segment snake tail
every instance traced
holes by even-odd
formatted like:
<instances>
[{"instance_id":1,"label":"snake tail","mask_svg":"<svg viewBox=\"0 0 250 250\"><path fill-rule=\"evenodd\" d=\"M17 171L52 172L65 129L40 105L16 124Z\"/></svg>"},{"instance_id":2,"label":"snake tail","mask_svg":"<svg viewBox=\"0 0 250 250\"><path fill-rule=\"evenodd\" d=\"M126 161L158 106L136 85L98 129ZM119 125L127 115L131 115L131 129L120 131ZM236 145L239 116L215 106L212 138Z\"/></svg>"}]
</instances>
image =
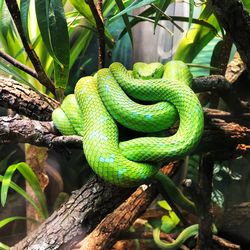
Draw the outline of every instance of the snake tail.
<instances>
[{"instance_id":1,"label":"snake tail","mask_svg":"<svg viewBox=\"0 0 250 250\"><path fill-rule=\"evenodd\" d=\"M158 227L153 230L153 237L156 244L160 249L167 250L176 250L189 238L194 236L198 234L198 228L199 228L198 224L194 224L184 229L173 242L169 243L165 242L167 241L162 241L160 238L160 228L158 228Z\"/></svg>"},{"instance_id":2,"label":"snake tail","mask_svg":"<svg viewBox=\"0 0 250 250\"><path fill-rule=\"evenodd\" d=\"M186 197L182 192L169 177L160 171L158 171L154 177L155 180L157 180L161 187L163 191L163 195L164 197L164 192L167 194L168 198L167 200L170 199L177 205L183 209L191 213L195 214L196 212L195 204Z\"/></svg>"}]
</instances>

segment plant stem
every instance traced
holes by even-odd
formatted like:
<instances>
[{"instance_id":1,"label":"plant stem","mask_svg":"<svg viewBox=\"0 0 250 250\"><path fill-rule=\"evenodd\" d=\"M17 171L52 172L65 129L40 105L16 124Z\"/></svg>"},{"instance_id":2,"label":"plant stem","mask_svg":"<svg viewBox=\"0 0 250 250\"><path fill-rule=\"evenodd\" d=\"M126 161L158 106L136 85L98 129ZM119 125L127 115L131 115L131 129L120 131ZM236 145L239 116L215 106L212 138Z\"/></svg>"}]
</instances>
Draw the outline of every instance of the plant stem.
<instances>
[{"instance_id":1,"label":"plant stem","mask_svg":"<svg viewBox=\"0 0 250 250\"><path fill-rule=\"evenodd\" d=\"M9 55L3 51L1 49L0 52L0 57L1 57L8 62L16 67L20 69L26 73L37 79L38 79L38 74L36 72L25 65L21 63L14 58Z\"/></svg>"},{"instance_id":2,"label":"plant stem","mask_svg":"<svg viewBox=\"0 0 250 250\"><path fill-rule=\"evenodd\" d=\"M37 73L39 82L47 88L51 93L55 94L55 88L52 81L49 78L45 72L37 55L34 49L31 44L29 44L25 36L22 25L21 21L21 17L18 5L17 4L16 0L6 0L6 4L12 17L15 24L18 32L19 34L25 50L35 69Z\"/></svg>"},{"instance_id":3,"label":"plant stem","mask_svg":"<svg viewBox=\"0 0 250 250\"><path fill-rule=\"evenodd\" d=\"M98 34L99 45L98 52L98 69L100 69L104 67L105 61L105 39L104 26L104 22L102 10L102 0L98 0L96 4L97 5L95 5L93 0L86 0L86 1L88 4L95 19L97 32Z\"/></svg>"}]
</instances>

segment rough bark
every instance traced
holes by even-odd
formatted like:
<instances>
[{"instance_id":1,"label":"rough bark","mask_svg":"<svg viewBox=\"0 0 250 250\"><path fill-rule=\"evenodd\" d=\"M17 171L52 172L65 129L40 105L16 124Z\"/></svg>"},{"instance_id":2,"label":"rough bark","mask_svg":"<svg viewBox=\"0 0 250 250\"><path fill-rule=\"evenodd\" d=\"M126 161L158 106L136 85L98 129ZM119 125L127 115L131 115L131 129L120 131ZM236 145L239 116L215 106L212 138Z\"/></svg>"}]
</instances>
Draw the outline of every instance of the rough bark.
<instances>
[{"instance_id":1,"label":"rough bark","mask_svg":"<svg viewBox=\"0 0 250 250\"><path fill-rule=\"evenodd\" d=\"M250 72L250 48L249 44L250 36L250 18L248 12L244 8L242 3L238 0L209 0L208 2L212 4L213 9L220 23L225 30L230 34L232 39L236 46L238 51L240 54L242 59L246 65L248 73Z\"/></svg>"},{"instance_id":2,"label":"rough bark","mask_svg":"<svg viewBox=\"0 0 250 250\"><path fill-rule=\"evenodd\" d=\"M143 185L136 190L129 198L110 214L105 217L100 223L84 240L80 242L81 250L91 250L95 249L97 250L106 249L110 249L117 239L121 233L129 228L129 227L138 216L144 212L154 199L157 192L154 187Z\"/></svg>"},{"instance_id":3,"label":"rough bark","mask_svg":"<svg viewBox=\"0 0 250 250\"><path fill-rule=\"evenodd\" d=\"M243 202L245 203L237 204L227 209L224 213L222 218L220 222L220 233L235 240L237 242L242 242L250 244L250 233L249 235L250 229L250 202Z\"/></svg>"},{"instance_id":4,"label":"rough bark","mask_svg":"<svg viewBox=\"0 0 250 250\"><path fill-rule=\"evenodd\" d=\"M58 102L40 93L36 92L30 88L17 82L18 81L0 76L0 106L11 109L22 115L28 116L38 120L51 120L51 114L54 109L59 106Z\"/></svg>"},{"instance_id":5,"label":"rough bark","mask_svg":"<svg viewBox=\"0 0 250 250\"><path fill-rule=\"evenodd\" d=\"M80 136L61 136L54 127L52 122L46 122L20 118L18 115L14 117L0 117L0 143L28 143L39 146L54 148L63 148L67 147L82 148L82 140ZM216 110L208 109L206 113L208 119L201 142L195 152L207 152L211 151L221 157L229 158L242 153L242 151L236 147L240 144L249 144L250 136L250 130L249 128L233 122L227 122L226 119L229 120L234 118L227 112L220 112ZM250 114L245 114L244 118L238 117L238 121L243 123L248 126L250 122ZM171 134L175 133L177 128L170 129Z\"/></svg>"},{"instance_id":6,"label":"rough bark","mask_svg":"<svg viewBox=\"0 0 250 250\"><path fill-rule=\"evenodd\" d=\"M47 250L62 249L72 249L75 244L92 230L104 216L112 210L116 206L129 196L132 190L130 189L121 189L103 182L94 176L81 189L74 192L74 193L66 203L62 205L60 209L56 211L36 230L32 234L25 238L13 247L11 249L15 250L20 249L20 250L27 249Z\"/></svg>"}]
</instances>

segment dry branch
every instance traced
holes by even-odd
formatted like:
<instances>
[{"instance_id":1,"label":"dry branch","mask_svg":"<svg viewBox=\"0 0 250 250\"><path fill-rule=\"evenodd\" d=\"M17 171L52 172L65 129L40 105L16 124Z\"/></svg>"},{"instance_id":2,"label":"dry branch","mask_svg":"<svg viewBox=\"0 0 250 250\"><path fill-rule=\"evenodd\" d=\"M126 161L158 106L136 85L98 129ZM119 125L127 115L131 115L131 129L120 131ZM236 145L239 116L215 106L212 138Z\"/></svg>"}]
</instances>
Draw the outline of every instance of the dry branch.
<instances>
[{"instance_id":1,"label":"dry branch","mask_svg":"<svg viewBox=\"0 0 250 250\"><path fill-rule=\"evenodd\" d=\"M33 90L27 86L23 85L12 79L7 78L0 75L0 106L11 109L22 115L23 115L39 120L51 120L51 114L54 109L59 106L58 102L44 95Z\"/></svg>"},{"instance_id":2,"label":"dry branch","mask_svg":"<svg viewBox=\"0 0 250 250\"><path fill-rule=\"evenodd\" d=\"M246 65L248 73L250 72L250 48L249 44L250 36L250 16L244 8L242 2L238 0L210 0L207 2L211 3L215 14L223 27L231 37L237 48L240 54L242 59Z\"/></svg>"},{"instance_id":3,"label":"dry branch","mask_svg":"<svg viewBox=\"0 0 250 250\"><path fill-rule=\"evenodd\" d=\"M109 212L116 206L129 196L131 189L120 189L109 184L105 183L94 176L79 190L75 191L68 201L57 211L55 211L37 230L10 249L16 250L31 249L40 249L44 250L55 249L70 249L92 230L101 220Z\"/></svg>"},{"instance_id":4,"label":"dry branch","mask_svg":"<svg viewBox=\"0 0 250 250\"><path fill-rule=\"evenodd\" d=\"M94 230L86 237L80 243L82 250L91 250L95 249L97 250L106 249L110 249L117 239L122 232L128 229L135 219L146 210L146 209L151 203L155 197L156 193L155 188L144 185L136 190L130 197L110 214L106 216Z\"/></svg>"}]
</instances>

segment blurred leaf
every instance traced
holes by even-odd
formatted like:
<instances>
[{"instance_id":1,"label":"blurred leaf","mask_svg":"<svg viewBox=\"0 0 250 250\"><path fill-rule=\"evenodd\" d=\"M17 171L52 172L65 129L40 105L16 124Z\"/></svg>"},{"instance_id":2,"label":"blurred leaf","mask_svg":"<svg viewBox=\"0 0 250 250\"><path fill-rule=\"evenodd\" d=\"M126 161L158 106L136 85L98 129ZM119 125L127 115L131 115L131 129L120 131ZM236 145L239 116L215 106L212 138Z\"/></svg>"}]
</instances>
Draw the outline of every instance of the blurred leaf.
<instances>
[{"instance_id":1,"label":"blurred leaf","mask_svg":"<svg viewBox=\"0 0 250 250\"><path fill-rule=\"evenodd\" d=\"M22 27L27 41L31 44L29 34L28 21L28 17L30 2L30 0L21 0L20 3L20 12L22 24Z\"/></svg>"},{"instance_id":2,"label":"blurred leaf","mask_svg":"<svg viewBox=\"0 0 250 250\"><path fill-rule=\"evenodd\" d=\"M242 0L244 6L247 10L250 14L250 1L248 0Z\"/></svg>"},{"instance_id":3,"label":"blurred leaf","mask_svg":"<svg viewBox=\"0 0 250 250\"><path fill-rule=\"evenodd\" d=\"M187 63L192 62L193 60L202 49L214 38L217 33L213 31L215 30L218 32L220 29L219 24L215 16L211 14L212 10L210 5L206 5L201 14L199 18L201 20L205 21L214 27L214 30L205 26L201 26L196 24L193 24L184 37L182 38L176 51L173 59L176 60L181 60Z\"/></svg>"},{"instance_id":4,"label":"blurred leaf","mask_svg":"<svg viewBox=\"0 0 250 250\"><path fill-rule=\"evenodd\" d=\"M189 18L188 27L189 29L192 23L193 18L194 8L195 1L193 0L189 0Z\"/></svg>"},{"instance_id":5,"label":"blurred leaf","mask_svg":"<svg viewBox=\"0 0 250 250\"><path fill-rule=\"evenodd\" d=\"M12 176L16 170L18 170L29 184L34 192L38 200L41 207L43 213L43 217L45 218L49 215L48 214L46 203L46 199L44 193L43 193L39 183L38 179L31 168L30 169L29 165L23 162L19 162L21 163L14 164L8 167L3 177L1 191L1 202L2 206L4 206L6 202L8 191L12 177Z\"/></svg>"},{"instance_id":6,"label":"blurred leaf","mask_svg":"<svg viewBox=\"0 0 250 250\"><path fill-rule=\"evenodd\" d=\"M27 218L26 217L16 216L12 216L14 217L9 217L2 220L0 220L0 228L4 227L5 225L13 221L18 220L27 220Z\"/></svg>"},{"instance_id":7,"label":"blurred leaf","mask_svg":"<svg viewBox=\"0 0 250 250\"><path fill-rule=\"evenodd\" d=\"M162 200L157 202L159 206L163 208L168 211L171 211L172 209L166 200Z\"/></svg>"},{"instance_id":8,"label":"blurred leaf","mask_svg":"<svg viewBox=\"0 0 250 250\"><path fill-rule=\"evenodd\" d=\"M6 245L1 242L0 243L0 249L3 250L9 250L10 248L10 247Z\"/></svg>"},{"instance_id":9,"label":"blurred leaf","mask_svg":"<svg viewBox=\"0 0 250 250\"><path fill-rule=\"evenodd\" d=\"M118 18L119 17L137 8L144 7L142 6L148 5L156 1L157 0L136 0L134 1L126 8L114 16L109 20L111 22Z\"/></svg>"},{"instance_id":10,"label":"blurred leaf","mask_svg":"<svg viewBox=\"0 0 250 250\"><path fill-rule=\"evenodd\" d=\"M93 36L93 34L91 31L87 30L85 31L80 33L73 45L70 52L70 68L72 67L76 60L79 56L80 54L84 54L86 51L88 47Z\"/></svg>"},{"instance_id":11,"label":"blurred leaf","mask_svg":"<svg viewBox=\"0 0 250 250\"><path fill-rule=\"evenodd\" d=\"M88 21L89 22L93 25L95 26L96 24L95 25L95 20L92 14L91 10L89 6L86 2L85 0L70 0L71 3L80 14L85 17Z\"/></svg>"},{"instance_id":12,"label":"blurred leaf","mask_svg":"<svg viewBox=\"0 0 250 250\"><path fill-rule=\"evenodd\" d=\"M165 215L163 217L162 215L161 221L161 225L160 227L162 231L166 233L170 233L176 226L176 224L174 222L169 216Z\"/></svg>"},{"instance_id":13,"label":"blurred leaf","mask_svg":"<svg viewBox=\"0 0 250 250\"><path fill-rule=\"evenodd\" d=\"M26 193L22 188L13 182L11 181L9 185L10 189L11 188L18 193L30 203L39 214L42 218L43 217L43 213L41 209L36 203L33 198ZM3 180L3 176L1 174L0 176L0 182L4 181Z\"/></svg>"},{"instance_id":14,"label":"blurred leaf","mask_svg":"<svg viewBox=\"0 0 250 250\"><path fill-rule=\"evenodd\" d=\"M15 70L8 64L0 62L0 70L1 70L11 76L12 76L18 81L27 85L28 85L28 86L33 88L33 86L20 74L19 73L15 68Z\"/></svg>"},{"instance_id":15,"label":"blurred leaf","mask_svg":"<svg viewBox=\"0 0 250 250\"><path fill-rule=\"evenodd\" d=\"M171 2L174 2L171 0L167 0L163 1L159 1L161 2L157 5L156 6L163 12L165 12L168 7L169 6ZM158 23L162 16L162 13L160 11L156 11L155 19L154 28L154 32L156 28Z\"/></svg>"},{"instance_id":16,"label":"blurred leaf","mask_svg":"<svg viewBox=\"0 0 250 250\"><path fill-rule=\"evenodd\" d=\"M38 25L40 30L43 41L50 54L53 58L55 67L54 68L55 84L57 88L65 88L68 82L69 66L69 38L66 20L65 18L63 6L61 0L52 0L48 1L40 0L36 0L36 12Z\"/></svg>"},{"instance_id":17,"label":"blurred leaf","mask_svg":"<svg viewBox=\"0 0 250 250\"><path fill-rule=\"evenodd\" d=\"M128 16L126 13L122 15L123 20L127 31L129 35L131 42L132 45L133 43L133 39L132 32ZM122 0L115 0L116 3L120 11L122 11L126 8L125 7L123 3Z\"/></svg>"}]
</instances>

